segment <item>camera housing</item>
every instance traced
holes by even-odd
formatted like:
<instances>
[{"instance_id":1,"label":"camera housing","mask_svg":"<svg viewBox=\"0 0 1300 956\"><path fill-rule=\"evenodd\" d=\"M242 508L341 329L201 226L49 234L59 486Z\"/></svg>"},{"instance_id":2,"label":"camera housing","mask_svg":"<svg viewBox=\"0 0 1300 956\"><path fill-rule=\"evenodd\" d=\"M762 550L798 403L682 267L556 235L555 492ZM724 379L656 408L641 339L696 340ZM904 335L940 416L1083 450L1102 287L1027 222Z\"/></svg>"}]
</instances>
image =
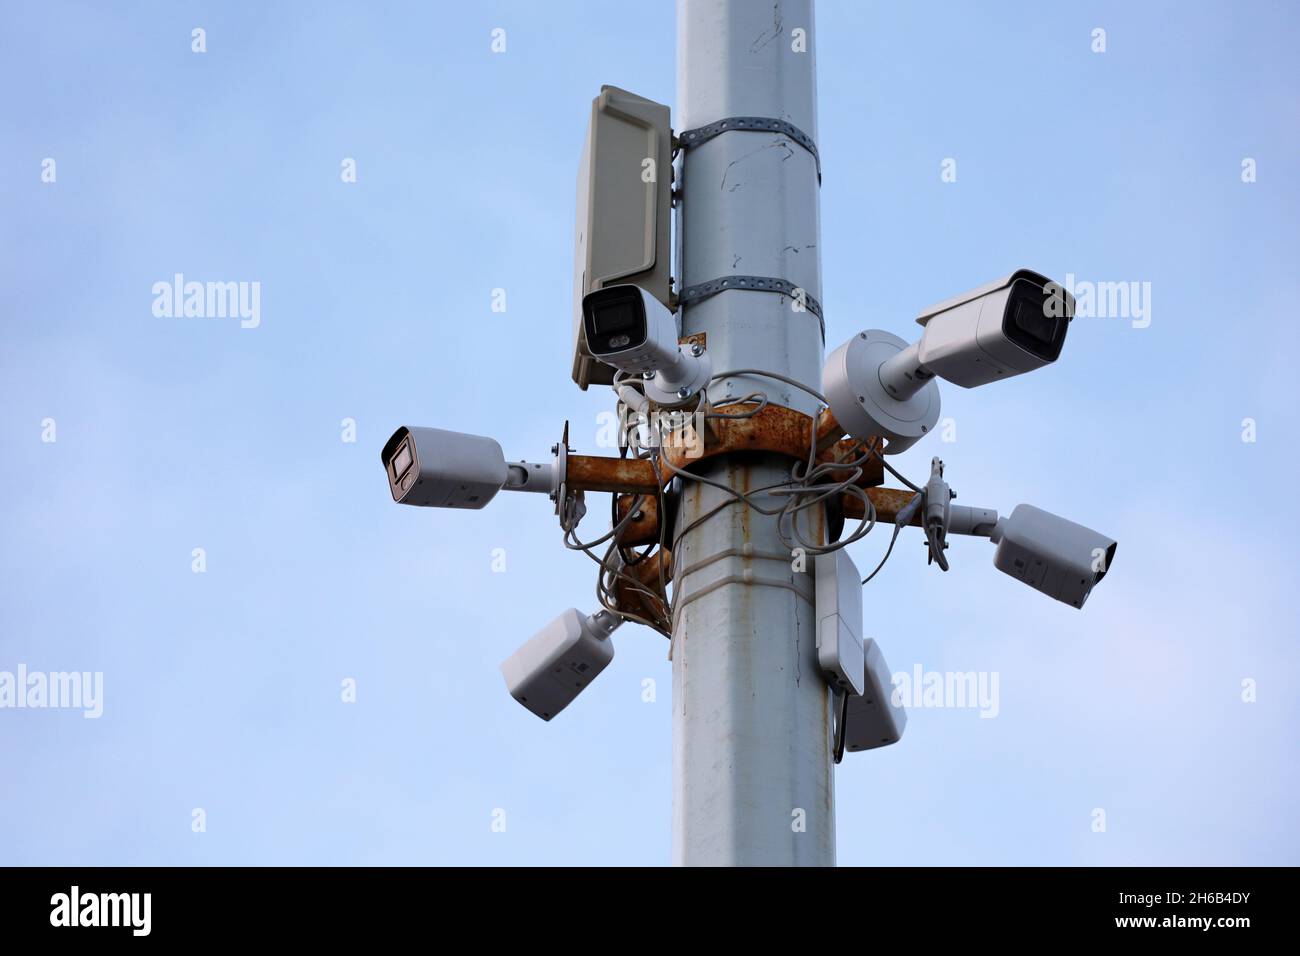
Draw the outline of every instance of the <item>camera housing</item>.
<instances>
[{"instance_id":1,"label":"camera housing","mask_svg":"<svg viewBox=\"0 0 1300 956\"><path fill-rule=\"evenodd\" d=\"M691 398L707 385L711 372L711 361L699 345L679 344L676 316L649 292L637 285L622 284L610 286L588 293L582 300L583 332L587 349L595 358L624 372L643 377L646 397L660 405L674 405Z\"/></svg>"},{"instance_id":2,"label":"camera housing","mask_svg":"<svg viewBox=\"0 0 1300 956\"><path fill-rule=\"evenodd\" d=\"M936 376L968 388L1021 374L1054 362L1059 357L1075 307L1073 296L1058 284L1033 271L1023 269L923 311L916 321L924 328L921 338L912 344L883 330L864 330L830 354L823 373L823 389L833 414L848 434L862 441L879 436L888 439L882 453L894 455L911 447L937 424L940 407Z\"/></svg>"},{"instance_id":3,"label":"camera housing","mask_svg":"<svg viewBox=\"0 0 1300 956\"><path fill-rule=\"evenodd\" d=\"M993 563L998 569L1049 596L1077 608L1082 607L1094 586L1102 580L1110 568L1118 542L1093 530L1031 505L1019 504L1008 517L999 518L988 537L997 545Z\"/></svg>"},{"instance_id":4,"label":"camera housing","mask_svg":"<svg viewBox=\"0 0 1300 956\"><path fill-rule=\"evenodd\" d=\"M508 471L501 445L490 438L426 427L400 426L384 445L381 455L394 501L405 504L449 508L482 509L507 482Z\"/></svg>"},{"instance_id":5,"label":"camera housing","mask_svg":"<svg viewBox=\"0 0 1300 956\"><path fill-rule=\"evenodd\" d=\"M611 634L622 622L622 618L604 609L587 616L570 607L544 627L499 666L512 697L536 716L548 721L570 704L613 660L614 650Z\"/></svg>"},{"instance_id":6,"label":"camera housing","mask_svg":"<svg viewBox=\"0 0 1300 956\"><path fill-rule=\"evenodd\" d=\"M855 752L883 747L899 741L906 727L907 718L904 706L894 702L892 676L877 643L868 637L864 642L864 688L862 694L849 697L845 719L844 740L846 751Z\"/></svg>"},{"instance_id":7,"label":"camera housing","mask_svg":"<svg viewBox=\"0 0 1300 956\"><path fill-rule=\"evenodd\" d=\"M920 340L880 369L881 380L891 394L902 397L935 375L964 388L974 387L1027 372L1055 362L1060 354L1076 307L1073 295L1044 275L1024 269L924 310L916 320L925 329Z\"/></svg>"},{"instance_id":8,"label":"camera housing","mask_svg":"<svg viewBox=\"0 0 1300 956\"><path fill-rule=\"evenodd\" d=\"M398 503L421 506L481 509L501 490L547 493L555 500L564 476L563 459L559 456L550 462L506 462L500 445L491 438L419 426L400 426L384 445L381 454L393 498Z\"/></svg>"}]
</instances>

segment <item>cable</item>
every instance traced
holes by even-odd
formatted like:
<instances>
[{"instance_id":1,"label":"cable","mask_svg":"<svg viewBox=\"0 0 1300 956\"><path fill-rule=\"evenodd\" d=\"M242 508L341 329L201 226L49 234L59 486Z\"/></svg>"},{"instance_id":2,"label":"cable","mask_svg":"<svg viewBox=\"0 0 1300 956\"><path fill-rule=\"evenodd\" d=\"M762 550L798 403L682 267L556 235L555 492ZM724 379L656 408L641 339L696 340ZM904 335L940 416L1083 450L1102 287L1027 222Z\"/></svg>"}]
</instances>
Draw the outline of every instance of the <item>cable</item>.
<instances>
[{"instance_id":1,"label":"cable","mask_svg":"<svg viewBox=\"0 0 1300 956\"><path fill-rule=\"evenodd\" d=\"M712 375L710 382L729 377L747 375L768 377L796 387L818 399L824 406L829 404L826 399L821 393L791 377L782 374L764 370L751 368L744 368L717 373Z\"/></svg>"},{"instance_id":2,"label":"cable","mask_svg":"<svg viewBox=\"0 0 1300 956\"><path fill-rule=\"evenodd\" d=\"M832 553L860 540L877 527L878 515L874 504L859 483L865 463L875 457L884 469L917 494L923 490L900 474L880 453L877 439L854 445L854 457L841 461L817 461L817 414L811 417L808 459L792 464L788 478L742 492L721 481L678 466L664 453L663 424L656 422L643 434L641 428L627 429L626 445L620 444L620 458L631 452L637 459L649 461L656 476L659 523L658 552L666 551L667 521L666 477L708 485L728 497L678 529L670 561L658 560L659 594L625 571L646 560L657 550L654 544L640 552L622 545L621 538L643 498L637 495L622 519L618 519L616 495L611 502L611 531L590 542L581 542L571 528L565 535L566 548L582 551L598 564L597 596L603 606L629 620L645 624L670 637L676 602L676 587L670 597L669 589L688 534L732 505L740 504L760 515L776 518L778 537L787 548L814 554ZM848 493L863 501L863 515L855 531L835 542L809 541L801 527L801 514L831 499ZM668 425L674 432L685 426L691 416L701 414L705 420L753 419L771 404L767 393L759 390L729 401L723 407L750 406L741 411L716 411L709 400L707 386L699 391L692 406L673 410L684 416L681 425ZM748 376L763 377L801 389L824 406L828 404L822 393L787 375L757 368L740 368L713 374L709 384L729 377ZM614 586L625 585L624 592L644 596L649 607L663 609L665 616L656 621L617 607ZM617 395L624 385L644 394L642 377L617 370L611 386ZM874 578L891 556L900 531L896 524L884 556L863 584ZM777 499L779 505L767 507L758 498L764 495ZM608 542L604 555L599 558L591 549ZM842 733L837 746L837 763L843 752Z\"/></svg>"},{"instance_id":3,"label":"cable","mask_svg":"<svg viewBox=\"0 0 1300 956\"><path fill-rule=\"evenodd\" d=\"M841 692L842 701L840 714L836 729L836 737L834 755L834 761L836 765L841 763L844 752L846 740L846 729L849 695L846 690Z\"/></svg>"},{"instance_id":4,"label":"cable","mask_svg":"<svg viewBox=\"0 0 1300 956\"><path fill-rule=\"evenodd\" d=\"M861 583L865 585L873 579L884 566L892 553L893 548L901 529L899 525L895 525L888 548L877 566Z\"/></svg>"}]
</instances>

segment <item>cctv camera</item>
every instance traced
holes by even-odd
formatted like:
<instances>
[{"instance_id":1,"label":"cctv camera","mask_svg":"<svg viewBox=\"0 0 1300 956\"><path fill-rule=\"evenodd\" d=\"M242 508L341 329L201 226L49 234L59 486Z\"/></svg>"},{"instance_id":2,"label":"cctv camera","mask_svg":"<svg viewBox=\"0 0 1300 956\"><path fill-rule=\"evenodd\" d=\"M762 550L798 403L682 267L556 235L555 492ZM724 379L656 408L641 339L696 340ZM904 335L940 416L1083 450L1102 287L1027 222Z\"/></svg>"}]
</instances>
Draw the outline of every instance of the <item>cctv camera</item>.
<instances>
[{"instance_id":1,"label":"cctv camera","mask_svg":"<svg viewBox=\"0 0 1300 956\"><path fill-rule=\"evenodd\" d=\"M610 635L622 622L622 618L604 609L585 617L571 607L562 613L510 656L500 667L511 696L535 715L548 721L570 704L613 659L614 649Z\"/></svg>"},{"instance_id":2,"label":"cctv camera","mask_svg":"<svg viewBox=\"0 0 1300 956\"><path fill-rule=\"evenodd\" d=\"M1058 359L1076 306L1072 294L1045 277L1029 270L1019 270L1011 275L941 303L922 312L916 321L925 328L920 340L883 364L879 376L890 394L904 399L935 375L962 387L970 388L1037 369Z\"/></svg>"},{"instance_id":3,"label":"cctv camera","mask_svg":"<svg viewBox=\"0 0 1300 956\"><path fill-rule=\"evenodd\" d=\"M848 697L843 738L846 750L854 752L882 747L897 742L902 736L907 720L905 708L893 699L892 677L878 645L873 639L867 638L864 643L865 660L863 693Z\"/></svg>"},{"instance_id":4,"label":"cctv camera","mask_svg":"<svg viewBox=\"0 0 1300 956\"><path fill-rule=\"evenodd\" d=\"M866 330L836 349L827 360L823 377L828 404L844 431L861 441L875 436L888 439L883 453L896 454L910 448L936 425L941 407L935 376L968 388L1020 374L1054 362L1059 356L1074 309L1074 296L1057 284L1030 270L1022 270L925 310L917 320L925 329L919 341L911 343L882 330Z\"/></svg>"},{"instance_id":5,"label":"cctv camera","mask_svg":"<svg viewBox=\"0 0 1300 956\"><path fill-rule=\"evenodd\" d=\"M999 519L989 533L990 540L997 545L994 561L996 568L1058 600L1081 609L1092 588L1108 573L1118 543L1095 531L1033 506L1021 504L1007 517Z\"/></svg>"},{"instance_id":6,"label":"cctv camera","mask_svg":"<svg viewBox=\"0 0 1300 956\"><path fill-rule=\"evenodd\" d=\"M660 405L673 405L693 397L710 381L711 363L707 354L699 345L679 345L676 320L673 313L651 294L637 285L626 284L610 286L588 293L583 299L583 325L587 348L596 359L628 373L645 377L645 396Z\"/></svg>"},{"instance_id":7,"label":"cctv camera","mask_svg":"<svg viewBox=\"0 0 1300 956\"><path fill-rule=\"evenodd\" d=\"M453 508L482 509L501 489L555 494L558 471L554 463L506 462L500 445L490 438L425 427L401 426L384 445L381 455L394 501L411 505Z\"/></svg>"}]
</instances>

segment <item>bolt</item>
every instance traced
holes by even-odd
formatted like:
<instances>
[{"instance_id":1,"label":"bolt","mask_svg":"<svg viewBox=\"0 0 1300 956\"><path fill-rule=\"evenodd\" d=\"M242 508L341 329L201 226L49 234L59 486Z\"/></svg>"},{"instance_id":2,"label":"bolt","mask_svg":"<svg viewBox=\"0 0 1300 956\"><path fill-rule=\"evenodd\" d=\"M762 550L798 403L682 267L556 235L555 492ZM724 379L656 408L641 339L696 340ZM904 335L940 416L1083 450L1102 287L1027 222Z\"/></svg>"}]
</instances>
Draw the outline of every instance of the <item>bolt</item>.
<instances>
[{"instance_id":1,"label":"bolt","mask_svg":"<svg viewBox=\"0 0 1300 956\"><path fill-rule=\"evenodd\" d=\"M638 510L633 513L632 518L633 521L639 521L643 519L644 513L640 510Z\"/></svg>"},{"instance_id":2,"label":"bolt","mask_svg":"<svg viewBox=\"0 0 1300 956\"><path fill-rule=\"evenodd\" d=\"M696 357L698 357L703 354L703 350L699 344L692 344L690 347L691 354Z\"/></svg>"},{"instance_id":3,"label":"bolt","mask_svg":"<svg viewBox=\"0 0 1300 956\"><path fill-rule=\"evenodd\" d=\"M689 398L691 394L691 390L687 387L683 387L678 390L677 395L680 399L685 399Z\"/></svg>"},{"instance_id":4,"label":"bolt","mask_svg":"<svg viewBox=\"0 0 1300 956\"><path fill-rule=\"evenodd\" d=\"M650 371L644 371L641 376L644 380L650 380L654 378L654 373Z\"/></svg>"}]
</instances>

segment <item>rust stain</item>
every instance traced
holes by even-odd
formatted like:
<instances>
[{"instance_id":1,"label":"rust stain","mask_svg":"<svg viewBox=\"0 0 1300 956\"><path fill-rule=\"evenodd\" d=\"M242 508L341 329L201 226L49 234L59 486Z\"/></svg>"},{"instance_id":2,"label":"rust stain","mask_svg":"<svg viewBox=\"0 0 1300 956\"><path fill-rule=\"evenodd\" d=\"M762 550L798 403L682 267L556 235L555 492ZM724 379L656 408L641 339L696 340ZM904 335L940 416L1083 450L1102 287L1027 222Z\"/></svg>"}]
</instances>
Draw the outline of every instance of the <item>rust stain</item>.
<instances>
[{"instance_id":1,"label":"rust stain","mask_svg":"<svg viewBox=\"0 0 1300 956\"><path fill-rule=\"evenodd\" d=\"M628 522L619 538L620 543L627 547L639 546L657 542L660 535L660 525L658 495L629 494L618 494L615 504L616 521L623 521L635 500L637 502L636 509L642 516Z\"/></svg>"},{"instance_id":2,"label":"rust stain","mask_svg":"<svg viewBox=\"0 0 1300 956\"><path fill-rule=\"evenodd\" d=\"M899 512L909 503L916 493L909 490L873 487L866 489L866 494L876 509L878 521L892 523ZM865 509L860 499L853 495L846 494L842 497L845 519L859 519L863 517ZM921 522L921 512L919 508L909 524L920 526Z\"/></svg>"},{"instance_id":3,"label":"rust stain","mask_svg":"<svg viewBox=\"0 0 1300 956\"><path fill-rule=\"evenodd\" d=\"M680 470L699 460L740 451L773 453L800 460L808 458L814 421L800 412L780 406L768 406L750 417L733 419L710 419L704 435L696 442L683 442L664 449L664 455L673 467ZM862 455L867 446L843 436L843 431L830 413L824 410L816 421L818 461L846 461ZM857 483L864 487L879 485L883 479L883 465L874 457L859 465L863 472ZM715 406L715 411L727 413L741 412L745 406L738 402ZM847 470L836 474L840 481L849 474Z\"/></svg>"},{"instance_id":4,"label":"rust stain","mask_svg":"<svg viewBox=\"0 0 1300 956\"><path fill-rule=\"evenodd\" d=\"M660 573L665 584L671 580L672 552L666 549L660 549L640 562L625 568L627 573L652 592L651 596L623 581L616 583L614 590L617 607L651 618L668 619L668 610L665 591L660 587Z\"/></svg>"},{"instance_id":5,"label":"rust stain","mask_svg":"<svg viewBox=\"0 0 1300 956\"><path fill-rule=\"evenodd\" d=\"M663 449L671 465L680 470L699 460L738 451L757 451L774 453L796 458L806 458L809 451L812 423L810 417L791 409L770 405L750 417L734 419L710 419L701 447L690 447L684 443ZM746 406L739 403L730 403L714 407L714 411L733 414L745 410Z\"/></svg>"},{"instance_id":6,"label":"rust stain","mask_svg":"<svg viewBox=\"0 0 1300 956\"><path fill-rule=\"evenodd\" d=\"M567 462L567 483L571 490L638 493L644 495L657 495L659 487L652 464L649 460L635 459L625 459L597 456L569 455Z\"/></svg>"}]
</instances>

